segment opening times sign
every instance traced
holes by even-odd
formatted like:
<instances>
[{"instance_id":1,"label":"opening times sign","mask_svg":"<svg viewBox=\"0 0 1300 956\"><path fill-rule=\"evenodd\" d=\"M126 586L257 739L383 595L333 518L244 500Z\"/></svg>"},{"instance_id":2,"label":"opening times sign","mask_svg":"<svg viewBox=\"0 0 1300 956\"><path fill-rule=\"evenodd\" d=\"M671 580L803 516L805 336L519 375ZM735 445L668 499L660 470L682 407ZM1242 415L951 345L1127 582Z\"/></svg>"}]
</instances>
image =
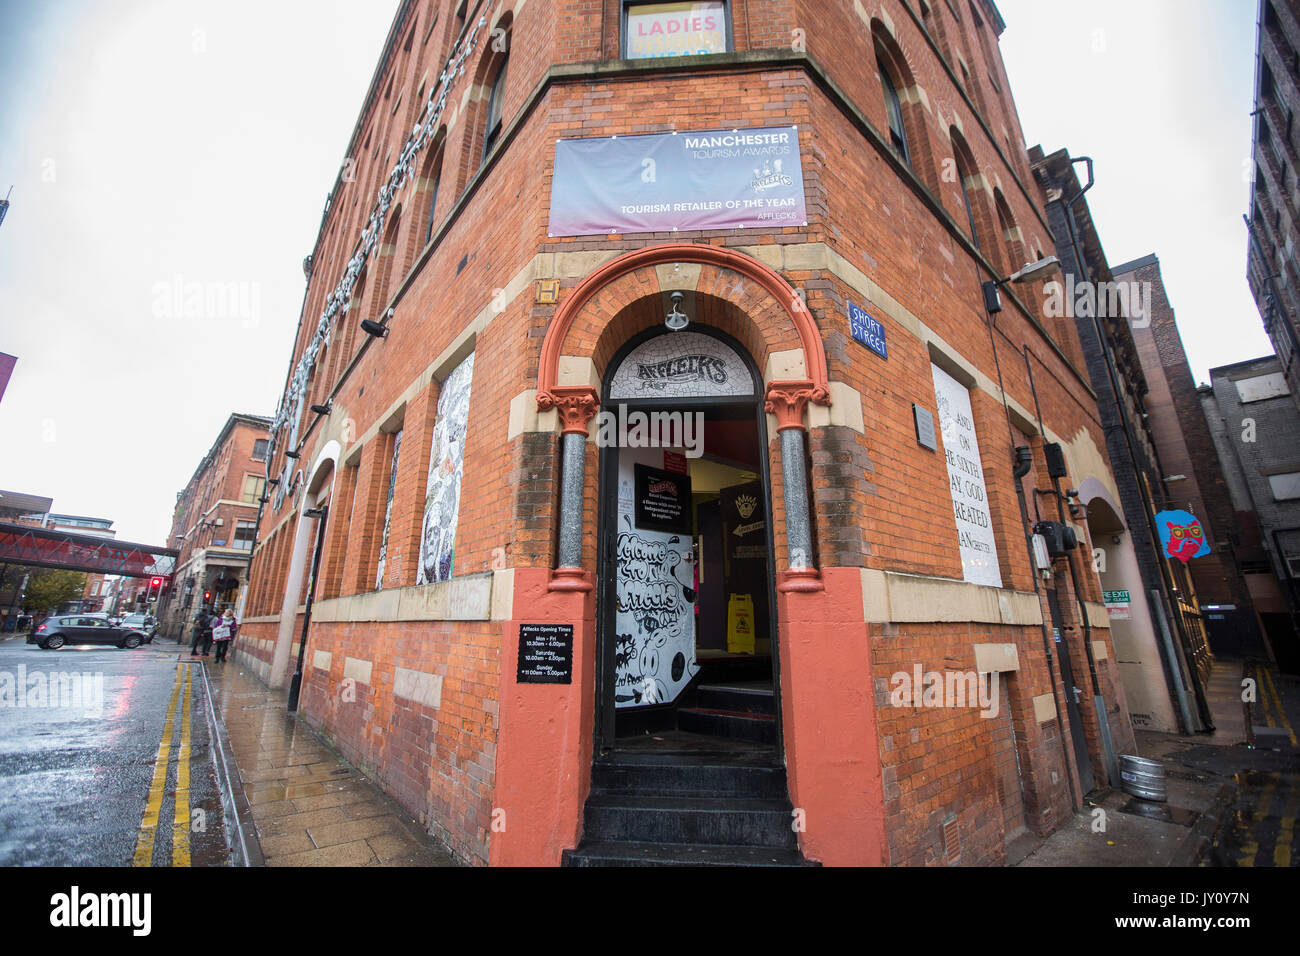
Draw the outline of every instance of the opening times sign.
<instances>
[{"instance_id":1,"label":"opening times sign","mask_svg":"<svg viewBox=\"0 0 1300 956\"><path fill-rule=\"evenodd\" d=\"M556 143L549 228L549 236L601 235L690 230L801 226L807 224L797 126L739 130L691 131L593 139L560 140Z\"/></svg>"},{"instance_id":2,"label":"opening times sign","mask_svg":"<svg viewBox=\"0 0 1300 956\"><path fill-rule=\"evenodd\" d=\"M968 389L937 366L931 364L938 412L965 580L972 583L1001 588L1002 581L969 395Z\"/></svg>"}]
</instances>

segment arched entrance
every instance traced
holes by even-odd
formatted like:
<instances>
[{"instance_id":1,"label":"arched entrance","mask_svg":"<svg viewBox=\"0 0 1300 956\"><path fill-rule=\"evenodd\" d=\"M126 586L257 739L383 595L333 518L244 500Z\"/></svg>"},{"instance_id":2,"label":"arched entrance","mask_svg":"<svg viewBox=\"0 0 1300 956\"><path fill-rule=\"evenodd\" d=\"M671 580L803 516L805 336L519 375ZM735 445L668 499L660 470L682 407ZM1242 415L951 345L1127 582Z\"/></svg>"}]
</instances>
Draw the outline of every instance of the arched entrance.
<instances>
[{"instance_id":1,"label":"arched entrance","mask_svg":"<svg viewBox=\"0 0 1300 956\"><path fill-rule=\"evenodd\" d=\"M548 523L554 534L553 559L547 566L512 569L511 618L503 624L503 661L546 652L566 668L555 682L537 683L514 668L502 668L494 805L509 824L492 833L492 864L623 861L668 847L666 860L723 859L701 845L741 850L726 861L814 858L825 863L878 864L886 859L884 797L878 749L873 685L861 568L817 566L808 465L809 404L830 406L832 394L821 332L798 292L779 273L752 255L704 243L675 243L641 248L610 259L565 294L547 325L538 364L535 400L539 432L558 427ZM596 417L604 402L619 403L606 388L615 365L639 336L661 333L678 291L692 330L722 331L746 358L766 424L753 426L770 474L757 473L770 491L754 509L770 508L768 574L775 578L773 667L779 666L779 742L764 754L600 751L606 730L599 705L614 661L605 662L597 609L609 545L599 533L614 523L601 517L603 483L616 469L602 467Z\"/></svg>"},{"instance_id":2,"label":"arched entrance","mask_svg":"<svg viewBox=\"0 0 1300 956\"><path fill-rule=\"evenodd\" d=\"M1180 726L1171 701L1187 702L1187 689L1180 672L1170 671L1158 643L1160 639L1159 623L1152 610L1131 536L1115 503L1096 479L1087 478L1080 484L1080 500L1086 509L1086 520L1091 541L1100 552L1094 559L1108 609L1110 635L1130 717L1136 729L1177 733Z\"/></svg>"},{"instance_id":3,"label":"arched entrance","mask_svg":"<svg viewBox=\"0 0 1300 956\"><path fill-rule=\"evenodd\" d=\"M646 329L625 343L606 368L595 432L600 464L597 579L597 734L600 751L631 748L657 750L710 748L775 752L779 746L776 616L768 443L760 370L741 344L716 328L693 322L687 330Z\"/></svg>"}]
</instances>

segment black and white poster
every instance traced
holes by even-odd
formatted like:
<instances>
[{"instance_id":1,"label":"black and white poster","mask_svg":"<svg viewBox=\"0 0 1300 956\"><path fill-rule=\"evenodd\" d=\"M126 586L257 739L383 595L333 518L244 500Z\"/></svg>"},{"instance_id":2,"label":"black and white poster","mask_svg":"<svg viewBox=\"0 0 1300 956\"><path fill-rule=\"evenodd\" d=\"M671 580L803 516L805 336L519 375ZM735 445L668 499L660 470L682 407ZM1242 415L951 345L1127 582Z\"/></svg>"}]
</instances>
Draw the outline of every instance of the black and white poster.
<instances>
[{"instance_id":1,"label":"black and white poster","mask_svg":"<svg viewBox=\"0 0 1300 956\"><path fill-rule=\"evenodd\" d=\"M620 487L615 559L617 600L615 616L615 706L621 708L667 703L673 701L699 670L695 657L695 608L697 584L690 526L690 488L687 476L662 471L635 460L638 456L660 460L663 453L652 449L623 449L620 454L619 483ZM641 505L640 493L632 494L636 475L641 470L669 477L678 483L673 491L662 487L657 493L666 496L664 508L682 507L685 520L685 532L661 531L642 527L635 516Z\"/></svg>"}]
</instances>

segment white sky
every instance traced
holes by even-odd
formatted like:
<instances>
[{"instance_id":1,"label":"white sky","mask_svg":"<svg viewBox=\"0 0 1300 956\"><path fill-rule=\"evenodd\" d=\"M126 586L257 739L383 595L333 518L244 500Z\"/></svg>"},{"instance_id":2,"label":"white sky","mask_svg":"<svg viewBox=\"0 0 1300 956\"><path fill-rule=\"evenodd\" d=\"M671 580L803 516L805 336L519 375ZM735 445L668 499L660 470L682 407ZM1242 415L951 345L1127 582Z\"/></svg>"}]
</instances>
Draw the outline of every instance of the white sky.
<instances>
[{"instance_id":1,"label":"white sky","mask_svg":"<svg viewBox=\"0 0 1300 956\"><path fill-rule=\"evenodd\" d=\"M0 488L52 496L57 511L113 518L119 538L161 545L169 530L172 505L232 410L271 415L283 386L304 289L301 260L311 251L322 210L397 4L388 0L0 0L0 195L13 184L12 208L0 231L0 350L19 357L0 409ZM1254 35L1254 4L1246 0L1092 0L1088 3L997 0L1008 26L1001 44L1028 143L1094 157L1098 182L1087 198L1112 264L1156 251L1197 379L1210 367L1271 352L1245 282L1245 229ZM189 297L194 282L209 301L199 308Z\"/></svg>"},{"instance_id":2,"label":"white sky","mask_svg":"<svg viewBox=\"0 0 1300 956\"><path fill-rule=\"evenodd\" d=\"M311 251L322 212L394 13L394 0L0 0L0 195L13 184L12 206L0 230L0 349L19 358L0 408L0 488L52 496L57 511L113 518L119 539L164 544L175 500L232 411L272 415L284 382L305 286L301 262ZM201 314L161 292L178 279L212 293L212 311ZM236 292L225 306L216 295L227 288Z\"/></svg>"}]
</instances>

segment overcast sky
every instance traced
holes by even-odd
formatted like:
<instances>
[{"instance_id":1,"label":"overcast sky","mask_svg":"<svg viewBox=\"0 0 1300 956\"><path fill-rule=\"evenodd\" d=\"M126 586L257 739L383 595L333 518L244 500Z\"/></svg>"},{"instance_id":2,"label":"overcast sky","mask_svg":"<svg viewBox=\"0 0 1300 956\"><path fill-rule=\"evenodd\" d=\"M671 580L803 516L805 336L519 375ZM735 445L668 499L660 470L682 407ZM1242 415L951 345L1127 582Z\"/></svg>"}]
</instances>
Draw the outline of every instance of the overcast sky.
<instances>
[{"instance_id":1,"label":"overcast sky","mask_svg":"<svg viewBox=\"0 0 1300 956\"><path fill-rule=\"evenodd\" d=\"M121 539L162 544L175 500L232 410L271 415L282 389L304 290L302 268L397 3L386 0L0 0L0 195L13 184L12 207L0 231L0 350L19 357L0 409L0 488L52 496L56 511L112 518ZM1210 367L1271 352L1245 282L1245 232L1254 32L1254 4L1244 0L1092 0L1088 3L997 0L1008 25L1001 44L1028 143L1094 157L1098 182L1088 198L1111 263L1157 252L1197 379Z\"/></svg>"}]
</instances>

